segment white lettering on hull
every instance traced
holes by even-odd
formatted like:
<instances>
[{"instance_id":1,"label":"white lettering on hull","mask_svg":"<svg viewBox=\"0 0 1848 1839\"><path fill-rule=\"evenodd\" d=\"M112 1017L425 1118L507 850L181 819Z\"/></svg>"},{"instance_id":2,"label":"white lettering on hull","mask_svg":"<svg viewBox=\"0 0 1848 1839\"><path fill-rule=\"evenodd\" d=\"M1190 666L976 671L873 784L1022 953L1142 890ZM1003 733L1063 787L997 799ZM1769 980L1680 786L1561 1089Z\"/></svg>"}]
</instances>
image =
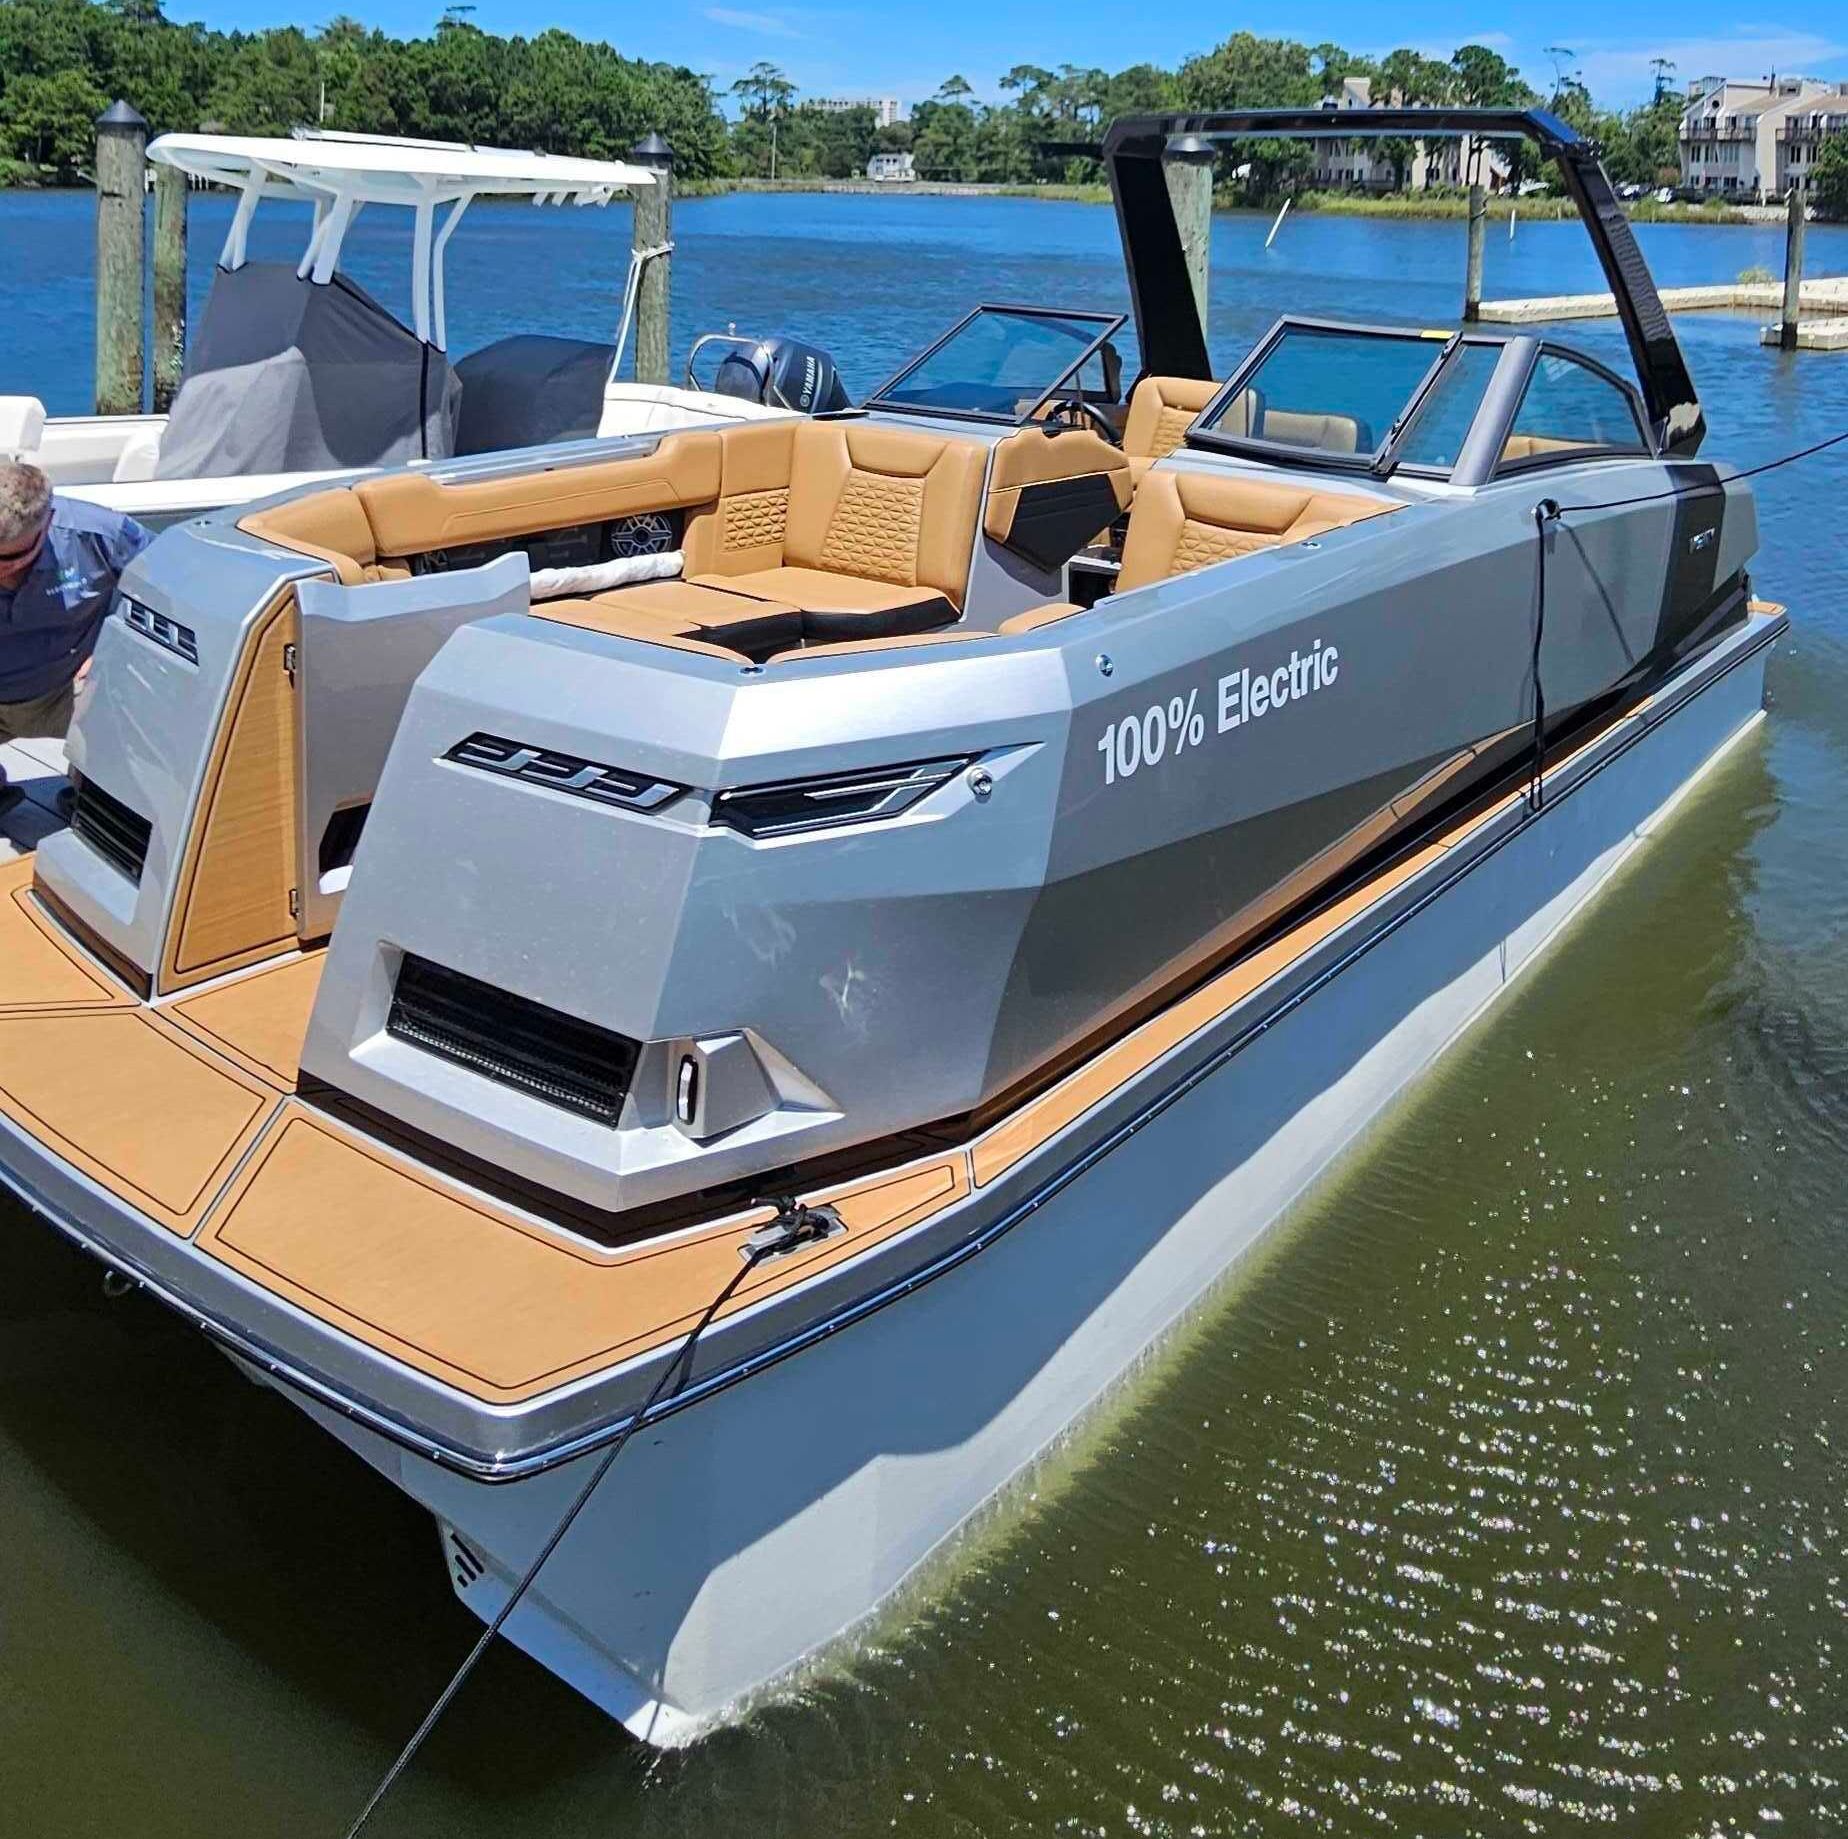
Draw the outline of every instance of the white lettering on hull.
<instances>
[{"instance_id":1,"label":"white lettering on hull","mask_svg":"<svg viewBox=\"0 0 1848 1839\"><path fill-rule=\"evenodd\" d=\"M1222 734L1335 684L1340 672L1340 648L1317 639L1308 653L1292 649L1288 661L1267 673L1244 668L1221 677L1218 684L1218 730Z\"/></svg>"},{"instance_id":2,"label":"white lettering on hull","mask_svg":"<svg viewBox=\"0 0 1848 1839\"><path fill-rule=\"evenodd\" d=\"M1217 679L1217 732L1222 735L1335 685L1341 673L1340 648L1318 638L1307 651L1293 647L1287 660L1267 670L1242 667ZM1179 757L1205 740L1206 720L1197 688L1136 713L1126 714L1106 727L1097 744L1107 787L1165 760Z\"/></svg>"}]
</instances>

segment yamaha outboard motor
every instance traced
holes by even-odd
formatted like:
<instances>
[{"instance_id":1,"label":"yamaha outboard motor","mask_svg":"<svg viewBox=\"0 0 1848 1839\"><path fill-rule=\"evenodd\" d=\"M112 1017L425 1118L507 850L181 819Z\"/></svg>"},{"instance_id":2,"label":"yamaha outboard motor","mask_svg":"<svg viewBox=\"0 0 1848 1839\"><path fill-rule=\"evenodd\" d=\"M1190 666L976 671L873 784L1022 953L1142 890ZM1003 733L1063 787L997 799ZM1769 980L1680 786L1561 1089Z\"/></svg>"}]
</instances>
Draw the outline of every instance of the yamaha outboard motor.
<instances>
[{"instance_id":1,"label":"yamaha outboard motor","mask_svg":"<svg viewBox=\"0 0 1848 1839\"><path fill-rule=\"evenodd\" d=\"M805 414L831 413L852 406L832 357L819 349L787 337L773 337L740 345L725 356L717 368L713 391Z\"/></svg>"}]
</instances>

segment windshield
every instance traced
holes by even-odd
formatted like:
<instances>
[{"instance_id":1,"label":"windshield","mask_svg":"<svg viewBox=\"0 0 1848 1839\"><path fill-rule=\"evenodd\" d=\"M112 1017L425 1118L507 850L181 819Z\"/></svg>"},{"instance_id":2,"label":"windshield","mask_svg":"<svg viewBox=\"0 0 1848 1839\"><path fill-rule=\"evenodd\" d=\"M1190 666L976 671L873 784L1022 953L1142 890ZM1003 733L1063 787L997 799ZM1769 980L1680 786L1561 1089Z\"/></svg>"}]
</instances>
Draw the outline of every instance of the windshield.
<instances>
[{"instance_id":1,"label":"windshield","mask_svg":"<svg viewBox=\"0 0 1848 1839\"><path fill-rule=\"evenodd\" d=\"M1398 333L1370 329L1285 325L1243 379L1238 392L1210 408L1203 427L1233 440L1258 441L1299 451L1367 460L1377 455L1441 353L1444 334Z\"/></svg>"},{"instance_id":2,"label":"windshield","mask_svg":"<svg viewBox=\"0 0 1848 1839\"><path fill-rule=\"evenodd\" d=\"M1094 401L1116 400L1115 352L1103 342L1124 323L1123 316L986 306L978 309L878 391L867 404L1008 421L1022 420L1049 395L1070 382Z\"/></svg>"}]
</instances>

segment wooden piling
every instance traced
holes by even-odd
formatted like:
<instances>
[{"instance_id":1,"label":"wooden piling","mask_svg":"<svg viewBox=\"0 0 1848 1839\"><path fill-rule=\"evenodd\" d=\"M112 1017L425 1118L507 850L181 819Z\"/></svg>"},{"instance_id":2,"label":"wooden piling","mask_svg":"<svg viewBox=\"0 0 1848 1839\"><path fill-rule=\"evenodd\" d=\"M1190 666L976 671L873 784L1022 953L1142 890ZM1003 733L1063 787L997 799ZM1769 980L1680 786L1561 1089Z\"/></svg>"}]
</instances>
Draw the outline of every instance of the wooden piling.
<instances>
[{"instance_id":1,"label":"wooden piling","mask_svg":"<svg viewBox=\"0 0 1848 1839\"><path fill-rule=\"evenodd\" d=\"M1486 191L1483 185L1479 181L1469 186L1468 205L1466 280L1462 319L1466 324L1479 321L1482 295L1482 284L1487 215Z\"/></svg>"},{"instance_id":2,"label":"wooden piling","mask_svg":"<svg viewBox=\"0 0 1848 1839\"><path fill-rule=\"evenodd\" d=\"M1203 332L1208 324L1208 311L1213 193L1214 149L1210 142L1190 135L1169 142L1164 155L1164 173Z\"/></svg>"},{"instance_id":3,"label":"wooden piling","mask_svg":"<svg viewBox=\"0 0 1848 1839\"><path fill-rule=\"evenodd\" d=\"M166 413L180 387L186 352L186 292L188 177L182 170L162 163L156 167L154 185L153 318L152 406L156 413Z\"/></svg>"},{"instance_id":4,"label":"wooden piling","mask_svg":"<svg viewBox=\"0 0 1848 1839\"><path fill-rule=\"evenodd\" d=\"M642 269L637 297L634 333L634 378L639 382L662 384L669 382L670 255L663 253L650 258ZM632 160L654 173L655 184L635 188L632 243L635 252L665 248L672 241L672 149L659 132L651 132L632 150Z\"/></svg>"},{"instance_id":5,"label":"wooden piling","mask_svg":"<svg viewBox=\"0 0 1848 1839\"><path fill-rule=\"evenodd\" d=\"M1798 349L1798 330L1800 315L1806 213L1803 191L1793 182L1788 191L1786 257L1779 339L1779 349L1788 352Z\"/></svg>"},{"instance_id":6,"label":"wooden piling","mask_svg":"<svg viewBox=\"0 0 1848 1839\"><path fill-rule=\"evenodd\" d=\"M146 120L126 102L119 99L97 119L96 164L97 215L96 250L95 407L98 414L133 414L142 412L144 371L143 308Z\"/></svg>"}]
</instances>

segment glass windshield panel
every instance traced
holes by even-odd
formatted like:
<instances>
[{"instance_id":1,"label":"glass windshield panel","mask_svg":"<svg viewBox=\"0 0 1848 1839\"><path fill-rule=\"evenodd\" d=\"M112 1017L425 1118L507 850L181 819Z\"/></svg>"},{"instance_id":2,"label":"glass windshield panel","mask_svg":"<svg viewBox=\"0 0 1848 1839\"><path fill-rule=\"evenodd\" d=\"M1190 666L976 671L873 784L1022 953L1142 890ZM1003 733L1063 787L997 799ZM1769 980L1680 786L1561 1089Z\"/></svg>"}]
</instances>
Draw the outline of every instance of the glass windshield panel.
<instances>
[{"instance_id":1,"label":"glass windshield panel","mask_svg":"<svg viewBox=\"0 0 1848 1839\"><path fill-rule=\"evenodd\" d=\"M1499 344L1465 344L1458 346L1433 383L1410 428L1396 451L1399 462L1448 472L1454 468L1503 350Z\"/></svg>"},{"instance_id":2,"label":"glass windshield panel","mask_svg":"<svg viewBox=\"0 0 1848 1839\"><path fill-rule=\"evenodd\" d=\"M1532 461L1589 449L1647 452L1647 443L1628 392L1587 364L1562 352L1543 351L1531 376L1502 453L1503 463Z\"/></svg>"},{"instance_id":3,"label":"glass windshield panel","mask_svg":"<svg viewBox=\"0 0 1848 1839\"><path fill-rule=\"evenodd\" d=\"M1439 353L1438 342L1418 335L1394 335L1375 331L1291 326L1284 329L1233 402L1216 412L1206 425L1225 434L1313 452L1365 458L1377 453Z\"/></svg>"},{"instance_id":4,"label":"glass windshield panel","mask_svg":"<svg viewBox=\"0 0 1848 1839\"><path fill-rule=\"evenodd\" d=\"M1101 336L1113 328L1112 316L1024 313L984 307L946 341L885 386L874 402L1016 419L1067 378ZM1086 368L1087 393L1095 398L1103 367L1094 359Z\"/></svg>"}]
</instances>

